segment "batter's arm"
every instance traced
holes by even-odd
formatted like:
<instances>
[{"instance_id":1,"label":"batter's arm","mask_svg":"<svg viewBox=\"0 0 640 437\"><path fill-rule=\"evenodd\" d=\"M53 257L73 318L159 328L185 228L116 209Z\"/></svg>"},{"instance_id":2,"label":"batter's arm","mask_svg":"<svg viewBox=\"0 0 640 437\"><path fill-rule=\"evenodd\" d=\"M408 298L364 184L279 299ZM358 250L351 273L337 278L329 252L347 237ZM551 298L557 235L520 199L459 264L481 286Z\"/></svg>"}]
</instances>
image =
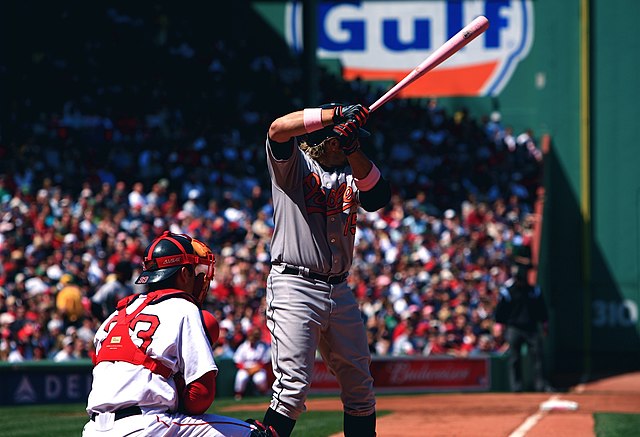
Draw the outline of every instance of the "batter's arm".
<instances>
[{"instance_id":1,"label":"batter's arm","mask_svg":"<svg viewBox=\"0 0 640 437\"><path fill-rule=\"evenodd\" d=\"M348 161L352 171L353 176L357 179L364 179L369 173L373 169L373 164L370 160L361 149L359 149L347 156Z\"/></svg>"},{"instance_id":2,"label":"batter's arm","mask_svg":"<svg viewBox=\"0 0 640 437\"><path fill-rule=\"evenodd\" d=\"M391 188L389 182L382 177L378 181L372 189L367 191L359 191L359 198L361 206L367 211L372 212L382 208L389 203L391 196Z\"/></svg>"},{"instance_id":3,"label":"batter's arm","mask_svg":"<svg viewBox=\"0 0 640 437\"><path fill-rule=\"evenodd\" d=\"M287 143L291 138L308 133L304 121L304 110L300 110L288 114L278 118L271 123L268 134L270 139L277 143ZM321 109L321 115L322 127L324 127L332 124L333 113L333 109Z\"/></svg>"},{"instance_id":4,"label":"batter's arm","mask_svg":"<svg viewBox=\"0 0 640 437\"><path fill-rule=\"evenodd\" d=\"M359 187L359 198L361 206L367 211L375 211L383 207L389 202L391 195L390 184L382 176L377 169L361 149L359 149L347 157L354 177L357 181L356 183ZM372 181L372 178L377 179Z\"/></svg>"}]
</instances>

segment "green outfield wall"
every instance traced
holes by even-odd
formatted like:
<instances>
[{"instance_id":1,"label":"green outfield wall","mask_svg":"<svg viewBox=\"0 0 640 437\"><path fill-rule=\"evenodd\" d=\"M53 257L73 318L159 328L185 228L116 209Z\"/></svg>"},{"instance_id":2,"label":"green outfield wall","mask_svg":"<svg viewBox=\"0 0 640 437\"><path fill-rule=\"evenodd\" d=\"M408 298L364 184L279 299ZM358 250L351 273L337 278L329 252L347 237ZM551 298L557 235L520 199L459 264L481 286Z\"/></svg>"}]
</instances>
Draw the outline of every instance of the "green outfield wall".
<instances>
[{"instance_id":1,"label":"green outfield wall","mask_svg":"<svg viewBox=\"0 0 640 437\"><path fill-rule=\"evenodd\" d=\"M633 137L637 113L636 104L640 94L631 77L640 65L640 58L628 54L637 53L638 43L633 34L633 22L640 12L640 2L576 1L536 1L536 42L531 52L531 63L523 62L521 72L514 74L513 80L499 99L511 101L504 104L503 119L512 120L510 108L517 109L517 95L528 95L537 109L530 112L534 131L549 133L553 141L545 165L546 198L541 259L540 281L549 299L552 320L548 359L555 378L575 382L605 374L640 369L640 325L638 321L639 290L640 192L639 162ZM527 93L527 80L540 71L548 71L546 88L534 93Z\"/></svg>"},{"instance_id":2,"label":"green outfield wall","mask_svg":"<svg viewBox=\"0 0 640 437\"><path fill-rule=\"evenodd\" d=\"M507 32L519 11L526 11L527 19L516 23L532 27L530 46L499 92L471 97L441 96L439 101L451 111L467 106L476 117L499 109L504 123L512 126L517 133L530 128L538 139L546 133L551 137L551 146L544 165L546 192L539 279L550 306L551 329L547 342L546 364L554 379L563 385L604 374L640 369L640 324L638 318L640 299L640 185L638 147L635 140L640 90L634 78L640 68L640 61L635 22L640 15L640 2L597 0L466 0L429 0L416 2L434 12L429 17L432 30L440 28L439 17L450 27L461 22L458 12L467 9L492 16L491 26L500 31L489 37L494 39ZM267 25L279 30L284 40L290 38L291 3L258 1L253 3ZM356 2L345 10L341 29L327 31L337 41L345 29L377 24L373 18L358 16L358 11L377 11L361 5L369 2ZM381 19L392 22L407 3L388 2L389 15ZM327 59L326 49L318 63L340 72L335 60ZM403 17L415 23L419 17ZM485 42L486 52L492 48Z\"/></svg>"}]
</instances>

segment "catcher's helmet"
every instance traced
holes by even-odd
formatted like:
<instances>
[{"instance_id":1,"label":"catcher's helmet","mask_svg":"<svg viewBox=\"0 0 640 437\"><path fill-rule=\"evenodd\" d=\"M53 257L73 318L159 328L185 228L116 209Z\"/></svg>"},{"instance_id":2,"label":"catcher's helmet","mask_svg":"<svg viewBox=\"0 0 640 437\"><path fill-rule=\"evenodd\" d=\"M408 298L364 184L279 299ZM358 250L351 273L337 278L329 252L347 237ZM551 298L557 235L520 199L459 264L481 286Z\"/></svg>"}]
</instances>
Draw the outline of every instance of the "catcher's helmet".
<instances>
[{"instance_id":1,"label":"catcher's helmet","mask_svg":"<svg viewBox=\"0 0 640 437\"><path fill-rule=\"evenodd\" d=\"M314 146L322 143L325 139L336 136L336 134L333 130L333 125L329 125L319 130L308 133L300 137L301 140L305 140L309 146ZM340 103L328 103L318 106L323 109L328 109L333 108L337 106L345 106ZM358 138L365 138L370 136L370 132L362 128L359 128Z\"/></svg>"},{"instance_id":2,"label":"catcher's helmet","mask_svg":"<svg viewBox=\"0 0 640 437\"><path fill-rule=\"evenodd\" d=\"M208 290L208 286L214 274L215 258L210 249L203 243L184 234L174 234L166 230L162 235L158 237L145 249L143 263L143 271L134 283L139 284L155 283L169 278L177 272L181 266L192 265L196 275L203 274L202 290L194 290L195 295Z\"/></svg>"}]
</instances>

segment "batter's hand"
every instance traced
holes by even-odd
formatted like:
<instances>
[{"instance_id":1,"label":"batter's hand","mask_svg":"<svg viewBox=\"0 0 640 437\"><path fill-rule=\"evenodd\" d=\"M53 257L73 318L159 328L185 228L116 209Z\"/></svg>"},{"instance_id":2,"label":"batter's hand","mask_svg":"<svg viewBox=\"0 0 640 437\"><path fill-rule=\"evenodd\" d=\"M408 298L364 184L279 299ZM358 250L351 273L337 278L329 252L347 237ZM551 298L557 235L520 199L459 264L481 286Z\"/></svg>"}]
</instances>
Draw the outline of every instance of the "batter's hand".
<instances>
[{"instance_id":1,"label":"batter's hand","mask_svg":"<svg viewBox=\"0 0 640 437\"><path fill-rule=\"evenodd\" d=\"M253 419L248 419L244 422L250 423L252 431L249 437L279 437L279 436L275 429L271 426L266 427L263 423L257 420Z\"/></svg>"},{"instance_id":2,"label":"batter's hand","mask_svg":"<svg viewBox=\"0 0 640 437\"><path fill-rule=\"evenodd\" d=\"M354 121L358 127L362 127L367 121L369 114L369 109L361 104L355 104L357 105L339 106L335 107L333 112L333 116L332 120L334 124L338 124L343 123L347 121Z\"/></svg>"},{"instance_id":3,"label":"batter's hand","mask_svg":"<svg viewBox=\"0 0 640 437\"><path fill-rule=\"evenodd\" d=\"M351 120L334 126L333 130L345 155L349 156L360 148L358 137L358 126L355 121Z\"/></svg>"}]
</instances>

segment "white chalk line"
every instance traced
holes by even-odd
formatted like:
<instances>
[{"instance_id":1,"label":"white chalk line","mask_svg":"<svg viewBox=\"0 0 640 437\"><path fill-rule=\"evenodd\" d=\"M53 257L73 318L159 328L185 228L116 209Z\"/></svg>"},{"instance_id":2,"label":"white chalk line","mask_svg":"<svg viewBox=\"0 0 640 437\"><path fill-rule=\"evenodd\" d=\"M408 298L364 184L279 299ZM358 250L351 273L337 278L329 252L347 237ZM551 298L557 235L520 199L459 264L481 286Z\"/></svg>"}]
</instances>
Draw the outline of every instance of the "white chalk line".
<instances>
[{"instance_id":1,"label":"white chalk line","mask_svg":"<svg viewBox=\"0 0 640 437\"><path fill-rule=\"evenodd\" d=\"M542 410L538 408L538 411L530 416L513 432L508 437L523 437L546 415L547 411ZM553 395L548 399L549 401L556 400L560 397L557 395Z\"/></svg>"}]
</instances>

